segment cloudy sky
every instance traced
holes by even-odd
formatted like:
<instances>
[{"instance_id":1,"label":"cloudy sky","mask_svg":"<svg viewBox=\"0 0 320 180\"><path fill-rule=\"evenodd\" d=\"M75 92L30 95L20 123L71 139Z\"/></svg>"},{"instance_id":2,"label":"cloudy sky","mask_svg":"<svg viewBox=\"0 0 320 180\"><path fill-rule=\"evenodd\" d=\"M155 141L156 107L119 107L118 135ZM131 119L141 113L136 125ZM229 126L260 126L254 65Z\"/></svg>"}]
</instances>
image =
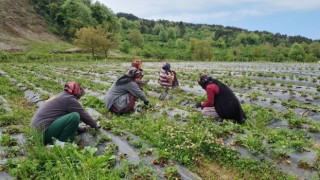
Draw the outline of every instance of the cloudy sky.
<instances>
[{"instance_id":1,"label":"cloudy sky","mask_svg":"<svg viewBox=\"0 0 320 180\"><path fill-rule=\"evenodd\" d=\"M203 24L212 24L237 27L251 30L268 31L274 33L286 34L290 36L299 35L314 39L320 39L320 0L156 0L97 0L99 1L108 7L115 13L121 12L133 14L140 18L152 20L158 20L160 19L172 21L179 21Z\"/></svg>"}]
</instances>

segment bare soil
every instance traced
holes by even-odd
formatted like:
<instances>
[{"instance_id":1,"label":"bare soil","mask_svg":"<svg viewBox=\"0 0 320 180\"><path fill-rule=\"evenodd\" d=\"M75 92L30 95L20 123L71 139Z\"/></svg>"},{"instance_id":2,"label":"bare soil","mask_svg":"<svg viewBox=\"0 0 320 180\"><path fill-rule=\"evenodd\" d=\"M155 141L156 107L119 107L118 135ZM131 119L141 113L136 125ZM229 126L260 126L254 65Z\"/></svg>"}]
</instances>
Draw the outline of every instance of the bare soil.
<instances>
[{"instance_id":1,"label":"bare soil","mask_svg":"<svg viewBox=\"0 0 320 180\"><path fill-rule=\"evenodd\" d=\"M41 16L36 13L30 4L28 0L20 1L22 0L0 0L0 50L15 51L23 51L26 49L25 45L29 42L37 42L41 41L50 42L63 42L55 36L49 32L47 23Z\"/></svg>"}]
</instances>

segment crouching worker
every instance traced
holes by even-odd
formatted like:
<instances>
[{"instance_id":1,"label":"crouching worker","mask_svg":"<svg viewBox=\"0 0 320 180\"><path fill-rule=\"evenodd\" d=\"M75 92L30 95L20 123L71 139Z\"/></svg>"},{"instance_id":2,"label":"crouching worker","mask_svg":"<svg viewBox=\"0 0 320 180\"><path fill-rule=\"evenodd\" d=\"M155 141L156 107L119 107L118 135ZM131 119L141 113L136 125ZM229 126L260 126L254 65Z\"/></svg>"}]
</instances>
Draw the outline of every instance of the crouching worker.
<instances>
[{"instance_id":1,"label":"crouching worker","mask_svg":"<svg viewBox=\"0 0 320 180\"><path fill-rule=\"evenodd\" d=\"M67 82L64 87L64 91L48 101L38 109L32 119L31 123L31 127L33 127L40 132L43 132L44 140L45 145L53 143L53 139L56 139L58 143L65 142L73 142L77 131L78 126L81 121L93 128L101 128L100 124L91 117L84 109L78 100L85 94L84 90L75 82Z\"/></svg>"},{"instance_id":2,"label":"crouching worker","mask_svg":"<svg viewBox=\"0 0 320 180\"><path fill-rule=\"evenodd\" d=\"M197 108L202 107L202 114L212 116L216 119L214 120L228 119L232 119L239 123L245 123L246 116L243 111L239 101L235 95L229 87L217 80L203 73L198 81L198 83L202 88L206 90L207 97L206 101L197 103L196 106Z\"/></svg>"},{"instance_id":3,"label":"crouching worker","mask_svg":"<svg viewBox=\"0 0 320 180\"><path fill-rule=\"evenodd\" d=\"M105 98L105 104L107 109L112 112L119 114L126 114L133 113L134 111L135 102L137 101L137 97L138 98L145 102L143 103L146 105L150 104L149 103L148 99L140 86L141 86L142 78L143 77L141 69L133 67L131 67L126 73L126 74L116 80L107 92Z\"/></svg>"},{"instance_id":4,"label":"crouching worker","mask_svg":"<svg viewBox=\"0 0 320 180\"><path fill-rule=\"evenodd\" d=\"M165 88L163 92L162 93L159 98L160 100L164 100L165 98L168 94L168 90L171 89L178 87L179 85L177 77L176 72L171 70L171 66L170 63L167 62L162 65L162 68L159 73L159 84L163 87Z\"/></svg>"}]
</instances>

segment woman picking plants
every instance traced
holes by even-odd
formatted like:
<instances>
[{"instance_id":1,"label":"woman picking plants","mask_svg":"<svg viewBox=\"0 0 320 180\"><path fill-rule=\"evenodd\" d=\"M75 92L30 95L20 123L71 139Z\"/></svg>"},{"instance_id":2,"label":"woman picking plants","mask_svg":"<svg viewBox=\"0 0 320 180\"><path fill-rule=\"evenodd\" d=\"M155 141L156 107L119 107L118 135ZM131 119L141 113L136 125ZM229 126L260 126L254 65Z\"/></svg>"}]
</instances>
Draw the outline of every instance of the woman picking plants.
<instances>
[{"instance_id":1,"label":"woman picking plants","mask_svg":"<svg viewBox=\"0 0 320 180\"><path fill-rule=\"evenodd\" d=\"M235 95L229 87L223 83L209 76L204 73L202 73L198 82L201 87L206 90L207 99L203 102L198 102L196 105L197 108L201 108L204 115L212 116L218 121L222 119L232 119L239 123L245 123L246 116L243 111L239 101Z\"/></svg>"},{"instance_id":2,"label":"woman picking plants","mask_svg":"<svg viewBox=\"0 0 320 180\"><path fill-rule=\"evenodd\" d=\"M33 117L30 126L43 133L44 137L44 143L45 145L53 143L53 139L57 140L55 143L62 145L68 141L73 142L75 136L80 122L80 120L91 127L96 129L101 127L99 123L92 118L84 109L78 100L85 94L84 88L83 90L78 83L74 82L67 82L64 87L64 91L54 97L50 99L43 105L38 109Z\"/></svg>"},{"instance_id":3,"label":"woman picking plants","mask_svg":"<svg viewBox=\"0 0 320 180\"><path fill-rule=\"evenodd\" d=\"M143 100L145 105L149 105L149 101L142 89L141 87L145 82L142 81L142 77L141 60L134 60L132 63L132 67L121 77L115 82L107 92L105 98L105 102L107 110L108 109L112 112L114 112L118 114L128 114L133 112L134 110L135 103L137 100L137 98Z\"/></svg>"},{"instance_id":4,"label":"woman picking plants","mask_svg":"<svg viewBox=\"0 0 320 180\"><path fill-rule=\"evenodd\" d=\"M179 86L178 80L177 79L176 72L172 70L171 71L171 67L170 63L167 62L162 65L162 68L159 73L159 84L163 87L165 87L164 91L162 93L159 98L160 100L164 100L168 93L168 90Z\"/></svg>"}]
</instances>

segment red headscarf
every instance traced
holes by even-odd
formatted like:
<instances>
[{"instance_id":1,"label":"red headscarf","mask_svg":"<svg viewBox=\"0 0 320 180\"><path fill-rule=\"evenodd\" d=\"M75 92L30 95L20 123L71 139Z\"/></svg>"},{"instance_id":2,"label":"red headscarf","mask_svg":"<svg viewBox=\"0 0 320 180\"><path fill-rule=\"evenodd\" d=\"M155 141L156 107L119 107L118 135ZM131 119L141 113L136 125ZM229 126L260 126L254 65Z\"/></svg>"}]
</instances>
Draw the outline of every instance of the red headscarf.
<instances>
[{"instance_id":1,"label":"red headscarf","mask_svg":"<svg viewBox=\"0 0 320 180\"><path fill-rule=\"evenodd\" d=\"M64 90L70 94L75 96L78 99L85 94L84 90L82 89L78 83L74 82L67 82L64 87Z\"/></svg>"},{"instance_id":2,"label":"red headscarf","mask_svg":"<svg viewBox=\"0 0 320 180\"><path fill-rule=\"evenodd\" d=\"M132 62L132 66L138 68L136 69L140 69L142 64L142 61L138 59L134 59Z\"/></svg>"}]
</instances>

